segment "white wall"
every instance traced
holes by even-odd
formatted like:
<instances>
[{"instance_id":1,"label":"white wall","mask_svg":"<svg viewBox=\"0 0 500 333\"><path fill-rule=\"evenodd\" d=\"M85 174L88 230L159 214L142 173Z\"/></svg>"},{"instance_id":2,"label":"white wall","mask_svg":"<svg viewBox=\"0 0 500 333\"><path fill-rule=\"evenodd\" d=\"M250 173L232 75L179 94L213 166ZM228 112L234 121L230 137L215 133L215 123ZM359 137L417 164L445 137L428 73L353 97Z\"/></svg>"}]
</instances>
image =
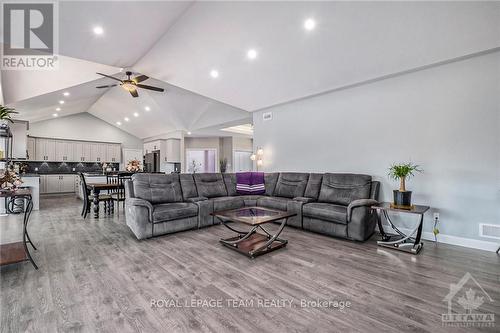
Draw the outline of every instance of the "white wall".
<instances>
[{"instance_id":1,"label":"white wall","mask_svg":"<svg viewBox=\"0 0 500 333\"><path fill-rule=\"evenodd\" d=\"M261 146L265 149L264 169L268 171L349 172L370 174L382 182L382 200L390 201L397 184L387 179L387 170L391 163L410 160L421 165L425 172L409 182L409 189L414 191L414 203L430 205L441 213L441 234L478 239L478 223L500 223L500 52L485 55L419 71L344 90L329 93L259 111L254 113L254 147ZM427 214L423 231L432 231L432 214ZM274 120L263 122L262 113L272 111Z\"/></svg>"},{"instance_id":2,"label":"white wall","mask_svg":"<svg viewBox=\"0 0 500 333\"><path fill-rule=\"evenodd\" d=\"M110 142L121 143L123 148L143 149L143 141L140 139L107 123L88 113L81 113L64 117L60 117L49 120L31 123L29 133L30 136L80 140Z\"/></svg>"}]
</instances>

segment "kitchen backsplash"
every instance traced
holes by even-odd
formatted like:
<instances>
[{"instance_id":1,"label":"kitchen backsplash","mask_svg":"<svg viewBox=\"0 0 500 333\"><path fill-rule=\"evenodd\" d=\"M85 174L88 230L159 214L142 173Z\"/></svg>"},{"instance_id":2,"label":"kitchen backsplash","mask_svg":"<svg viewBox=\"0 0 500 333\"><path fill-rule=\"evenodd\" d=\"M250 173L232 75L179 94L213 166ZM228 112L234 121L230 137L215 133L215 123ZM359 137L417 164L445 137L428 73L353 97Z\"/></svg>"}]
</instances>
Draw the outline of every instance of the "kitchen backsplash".
<instances>
[{"instance_id":1,"label":"kitchen backsplash","mask_svg":"<svg viewBox=\"0 0 500 333\"><path fill-rule=\"evenodd\" d=\"M71 162L43 162L23 161L22 164L26 166L24 173L52 174L64 173L87 172L102 172L102 163L93 163ZM119 163L108 163L108 167L109 167L115 170L119 170Z\"/></svg>"}]
</instances>

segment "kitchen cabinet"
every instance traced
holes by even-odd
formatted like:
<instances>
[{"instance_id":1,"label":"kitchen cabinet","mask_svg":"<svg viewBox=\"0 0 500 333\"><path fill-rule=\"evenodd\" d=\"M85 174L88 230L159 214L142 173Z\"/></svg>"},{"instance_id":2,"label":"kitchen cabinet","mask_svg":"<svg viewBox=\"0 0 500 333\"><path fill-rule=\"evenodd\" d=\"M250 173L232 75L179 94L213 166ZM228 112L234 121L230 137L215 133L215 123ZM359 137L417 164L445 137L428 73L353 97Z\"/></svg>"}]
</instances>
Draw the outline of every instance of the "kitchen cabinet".
<instances>
[{"instance_id":1,"label":"kitchen cabinet","mask_svg":"<svg viewBox=\"0 0 500 333\"><path fill-rule=\"evenodd\" d=\"M91 159L90 157L91 162L104 162L106 159L106 144L96 143L92 143L91 146Z\"/></svg>"},{"instance_id":2,"label":"kitchen cabinet","mask_svg":"<svg viewBox=\"0 0 500 333\"><path fill-rule=\"evenodd\" d=\"M75 192L75 175L71 174L53 174L49 175L40 175L40 193L47 193L45 194L54 193L68 193Z\"/></svg>"},{"instance_id":3,"label":"kitchen cabinet","mask_svg":"<svg viewBox=\"0 0 500 333\"><path fill-rule=\"evenodd\" d=\"M37 138L35 142L35 152L36 160L41 161L55 161L56 157L56 140L52 139Z\"/></svg>"},{"instance_id":4,"label":"kitchen cabinet","mask_svg":"<svg viewBox=\"0 0 500 333\"><path fill-rule=\"evenodd\" d=\"M56 161L61 162L70 162L74 160L74 146L73 142L64 140L56 140L55 146L56 156Z\"/></svg>"},{"instance_id":5,"label":"kitchen cabinet","mask_svg":"<svg viewBox=\"0 0 500 333\"><path fill-rule=\"evenodd\" d=\"M31 137L27 137L27 160L29 161L33 161L36 159L35 150L36 141L35 138Z\"/></svg>"},{"instance_id":6,"label":"kitchen cabinet","mask_svg":"<svg viewBox=\"0 0 500 333\"><path fill-rule=\"evenodd\" d=\"M73 161L76 162L90 162L91 160L91 144L86 142L73 142Z\"/></svg>"},{"instance_id":7,"label":"kitchen cabinet","mask_svg":"<svg viewBox=\"0 0 500 333\"><path fill-rule=\"evenodd\" d=\"M156 140L158 141L153 141L145 143L144 144L144 154L150 153L154 151L160 150L161 144L161 140Z\"/></svg>"},{"instance_id":8,"label":"kitchen cabinet","mask_svg":"<svg viewBox=\"0 0 500 333\"><path fill-rule=\"evenodd\" d=\"M106 147L106 162L116 163L120 163L121 161L121 146L117 144L107 144Z\"/></svg>"}]
</instances>

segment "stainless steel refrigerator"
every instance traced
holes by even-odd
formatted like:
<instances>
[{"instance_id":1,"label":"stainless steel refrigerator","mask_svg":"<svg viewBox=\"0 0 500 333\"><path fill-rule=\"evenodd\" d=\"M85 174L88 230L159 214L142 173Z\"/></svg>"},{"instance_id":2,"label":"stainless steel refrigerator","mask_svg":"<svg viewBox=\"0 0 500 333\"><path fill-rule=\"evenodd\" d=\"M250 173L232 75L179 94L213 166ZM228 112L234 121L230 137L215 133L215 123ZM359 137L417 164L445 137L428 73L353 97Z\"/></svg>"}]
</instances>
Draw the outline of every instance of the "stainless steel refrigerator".
<instances>
[{"instance_id":1,"label":"stainless steel refrigerator","mask_svg":"<svg viewBox=\"0 0 500 333\"><path fill-rule=\"evenodd\" d=\"M149 173L160 172L160 151L153 151L153 152L145 154L144 159L144 171Z\"/></svg>"}]
</instances>

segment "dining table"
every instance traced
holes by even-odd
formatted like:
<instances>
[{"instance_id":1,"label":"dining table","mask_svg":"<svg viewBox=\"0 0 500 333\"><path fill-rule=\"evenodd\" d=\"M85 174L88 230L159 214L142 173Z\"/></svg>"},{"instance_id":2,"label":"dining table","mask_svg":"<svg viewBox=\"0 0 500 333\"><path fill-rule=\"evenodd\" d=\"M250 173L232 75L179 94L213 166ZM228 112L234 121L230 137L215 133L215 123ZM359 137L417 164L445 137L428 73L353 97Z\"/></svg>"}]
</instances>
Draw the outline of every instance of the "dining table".
<instances>
[{"instance_id":1,"label":"dining table","mask_svg":"<svg viewBox=\"0 0 500 333\"><path fill-rule=\"evenodd\" d=\"M94 217L97 218L99 217L99 195L101 191L106 191L119 190L123 188L123 184L115 183L87 183L87 189L91 190L93 200L94 210Z\"/></svg>"}]
</instances>

